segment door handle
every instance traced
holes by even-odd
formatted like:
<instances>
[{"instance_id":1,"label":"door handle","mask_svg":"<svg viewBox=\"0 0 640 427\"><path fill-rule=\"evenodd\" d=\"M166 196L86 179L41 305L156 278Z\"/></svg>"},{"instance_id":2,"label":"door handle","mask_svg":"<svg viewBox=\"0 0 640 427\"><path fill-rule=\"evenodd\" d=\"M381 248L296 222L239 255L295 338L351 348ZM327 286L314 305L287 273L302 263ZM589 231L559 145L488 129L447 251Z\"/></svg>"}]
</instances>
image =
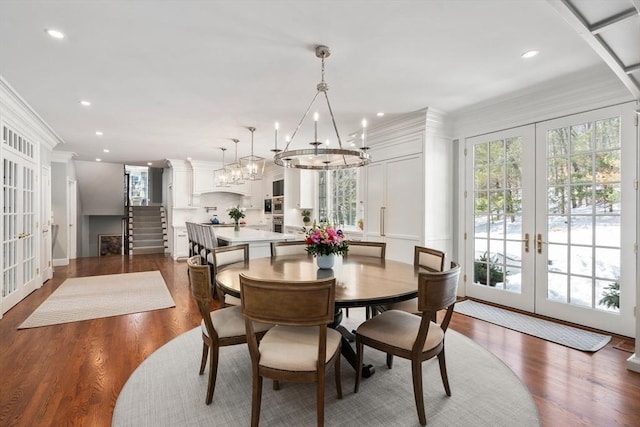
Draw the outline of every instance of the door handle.
<instances>
[{"instance_id":1,"label":"door handle","mask_svg":"<svg viewBox=\"0 0 640 427\"><path fill-rule=\"evenodd\" d=\"M519 240L520 242L524 242L524 249L527 254L530 250L530 235L529 233L525 233L524 239Z\"/></svg>"},{"instance_id":2,"label":"door handle","mask_svg":"<svg viewBox=\"0 0 640 427\"><path fill-rule=\"evenodd\" d=\"M542 246L543 244L547 244L547 242L543 241L542 238L542 234L538 232L536 241L537 245L537 253L540 254L542 253Z\"/></svg>"},{"instance_id":3,"label":"door handle","mask_svg":"<svg viewBox=\"0 0 640 427\"><path fill-rule=\"evenodd\" d=\"M381 236L385 236L384 224L385 222L385 214L386 206L385 208L384 206L380 208L380 234Z\"/></svg>"}]
</instances>

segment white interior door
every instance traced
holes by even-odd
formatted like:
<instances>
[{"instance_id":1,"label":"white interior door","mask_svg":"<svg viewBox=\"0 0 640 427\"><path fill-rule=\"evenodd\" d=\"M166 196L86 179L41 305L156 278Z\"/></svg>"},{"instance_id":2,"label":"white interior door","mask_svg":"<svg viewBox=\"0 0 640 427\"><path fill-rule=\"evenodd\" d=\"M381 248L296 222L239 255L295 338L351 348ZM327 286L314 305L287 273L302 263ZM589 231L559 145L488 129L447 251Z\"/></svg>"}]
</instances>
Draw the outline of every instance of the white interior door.
<instances>
[{"instance_id":1,"label":"white interior door","mask_svg":"<svg viewBox=\"0 0 640 427\"><path fill-rule=\"evenodd\" d=\"M3 217L2 276L2 313L6 312L30 293L36 288L37 267L36 245L37 241L36 230L36 177L34 164L6 150L3 156Z\"/></svg>"},{"instance_id":2,"label":"white interior door","mask_svg":"<svg viewBox=\"0 0 640 427\"><path fill-rule=\"evenodd\" d=\"M68 180L68 191L67 193L68 197L67 201L68 205L68 231L67 235L68 239L68 259L75 259L77 256L77 184L75 180Z\"/></svg>"},{"instance_id":3,"label":"white interior door","mask_svg":"<svg viewBox=\"0 0 640 427\"><path fill-rule=\"evenodd\" d=\"M534 260L533 256L534 208L535 139L534 126L532 125L466 139L466 217L466 294L472 297L528 311L534 311Z\"/></svg>"},{"instance_id":4,"label":"white interior door","mask_svg":"<svg viewBox=\"0 0 640 427\"><path fill-rule=\"evenodd\" d=\"M41 169L41 197L40 212L41 236L41 260L42 282L45 282L53 277L52 254L51 205L51 169L44 165Z\"/></svg>"},{"instance_id":5,"label":"white interior door","mask_svg":"<svg viewBox=\"0 0 640 427\"><path fill-rule=\"evenodd\" d=\"M536 311L541 314L571 322L629 336L635 336L634 310L636 286L635 246L636 226L636 141L632 103L544 122L537 125L537 161L539 173L536 180L537 201L536 248L537 256L536 281L539 288L536 300Z\"/></svg>"}]
</instances>

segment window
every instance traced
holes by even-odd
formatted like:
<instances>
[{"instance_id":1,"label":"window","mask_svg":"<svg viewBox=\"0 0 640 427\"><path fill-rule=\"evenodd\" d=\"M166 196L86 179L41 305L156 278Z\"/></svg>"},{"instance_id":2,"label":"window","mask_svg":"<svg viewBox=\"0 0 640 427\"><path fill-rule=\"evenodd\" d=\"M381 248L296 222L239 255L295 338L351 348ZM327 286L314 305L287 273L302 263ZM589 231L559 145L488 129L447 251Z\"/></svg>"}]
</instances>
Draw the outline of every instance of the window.
<instances>
[{"instance_id":1,"label":"window","mask_svg":"<svg viewBox=\"0 0 640 427\"><path fill-rule=\"evenodd\" d=\"M351 168L328 171L323 171L319 173L319 193L318 201L320 222L327 222L342 226L356 226L357 215L358 173L357 168Z\"/></svg>"}]
</instances>

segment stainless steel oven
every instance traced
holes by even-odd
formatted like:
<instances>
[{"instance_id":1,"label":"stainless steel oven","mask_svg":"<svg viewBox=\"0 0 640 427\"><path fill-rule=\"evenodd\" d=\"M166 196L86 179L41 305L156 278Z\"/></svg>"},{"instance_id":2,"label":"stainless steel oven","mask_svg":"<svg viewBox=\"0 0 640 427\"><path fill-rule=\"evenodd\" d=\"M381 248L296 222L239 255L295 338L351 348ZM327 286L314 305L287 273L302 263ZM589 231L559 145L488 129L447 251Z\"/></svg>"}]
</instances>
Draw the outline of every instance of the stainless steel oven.
<instances>
[{"instance_id":1,"label":"stainless steel oven","mask_svg":"<svg viewBox=\"0 0 640 427\"><path fill-rule=\"evenodd\" d=\"M272 200L272 212L273 214L282 215L284 214L284 198L282 197L274 197Z\"/></svg>"},{"instance_id":2,"label":"stainless steel oven","mask_svg":"<svg viewBox=\"0 0 640 427\"><path fill-rule=\"evenodd\" d=\"M279 233L283 233L284 231L283 229L284 225L283 216L273 216L272 221L272 228L273 232Z\"/></svg>"}]
</instances>

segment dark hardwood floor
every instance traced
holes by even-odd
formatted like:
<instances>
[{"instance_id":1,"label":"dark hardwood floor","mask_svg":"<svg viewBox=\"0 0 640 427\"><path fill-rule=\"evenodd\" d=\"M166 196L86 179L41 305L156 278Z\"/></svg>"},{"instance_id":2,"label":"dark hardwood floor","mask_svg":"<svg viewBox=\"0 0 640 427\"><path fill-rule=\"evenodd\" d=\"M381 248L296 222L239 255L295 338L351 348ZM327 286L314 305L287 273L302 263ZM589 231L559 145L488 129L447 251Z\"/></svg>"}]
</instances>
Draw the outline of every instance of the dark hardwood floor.
<instances>
[{"instance_id":1,"label":"dark hardwood floor","mask_svg":"<svg viewBox=\"0 0 640 427\"><path fill-rule=\"evenodd\" d=\"M140 255L129 259L115 256L74 260L69 266L56 268L55 277L4 315L0 322L0 426L110 426L114 406L120 390L136 367L155 350L176 336L199 325L199 314L189 295L185 263L160 255ZM455 313L451 327L471 338L505 362L528 387L536 403L543 426L640 426L640 374L625 370L625 360L632 354L613 347L622 340L618 336L605 348L593 354L573 350ZM68 277L75 277L151 270L160 270L176 303L175 308L18 331L17 326ZM496 402L496 410L500 410L500 402ZM204 401L204 396L193 396Z\"/></svg>"}]
</instances>

